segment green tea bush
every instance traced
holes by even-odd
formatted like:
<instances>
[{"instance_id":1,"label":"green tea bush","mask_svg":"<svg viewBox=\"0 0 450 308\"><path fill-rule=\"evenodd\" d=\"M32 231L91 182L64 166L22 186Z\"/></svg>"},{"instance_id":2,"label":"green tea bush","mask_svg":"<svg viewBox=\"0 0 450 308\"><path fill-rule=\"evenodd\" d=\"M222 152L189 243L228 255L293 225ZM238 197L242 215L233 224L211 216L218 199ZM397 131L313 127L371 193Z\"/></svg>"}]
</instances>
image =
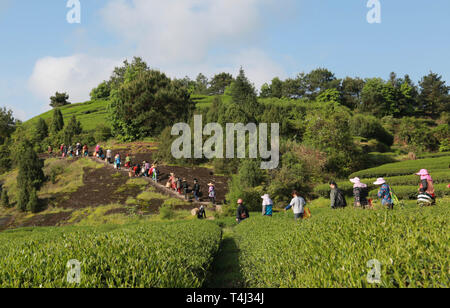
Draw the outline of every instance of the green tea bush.
<instances>
[{"instance_id":1,"label":"green tea bush","mask_svg":"<svg viewBox=\"0 0 450 308\"><path fill-rule=\"evenodd\" d=\"M395 193L400 199L411 200L416 200L418 196L418 190L419 186L395 186L391 185L392 188ZM434 185L435 189L435 193L436 197L443 197L450 196L450 189L446 186L449 184L436 184L438 185ZM378 189L374 189L369 192L369 197L376 199L377 197Z\"/></svg>"},{"instance_id":2,"label":"green tea bush","mask_svg":"<svg viewBox=\"0 0 450 308\"><path fill-rule=\"evenodd\" d=\"M389 177L392 176L409 175L417 173L421 169L427 169L431 172L436 171L447 170L450 165L450 156L444 156L446 157L431 158L416 160L403 161L403 162L388 164L378 167L360 171L354 173L350 175L350 178L356 177L363 178Z\"/></svg>"},{"instance_id":3,"label":"green tea bush","mask_svg":"<svg viewBox=\"0 0 450 308\"><path fill-rule=\"evenodd\" d=\"M417 208L389 211L385 210L371 211L362 211L351 209L335 211L325 210L319 215L315 215L314 207L311 219L296 223L290 215L277 214L271 219L255 216L236 227L237 243L241 252L239 260L246 287L257 288L301 288L402 287L425 288L429 287L448 288L450 284L448 277L449 264L447 240L449 236L448 219L450 212L450 205L441 207L422 209ZM370 269L367 265L368 261L377 259L381 264L381 284L369 284L367 278Z\"/></svg>"},{"instance_id":4,"label":"green tea bush","mask_svg":"<svg viewBox=\"0 0 450 308\"><path fill-rule=\"evenodd\" d=\"M59 287L106 288L129 287L162 288L198 288L202 286L213 258L219 248L221 237L221 229L213 222L196 220L188 222L150 223L125 226L126 227L106 226L95 228L51 228L6 232L0 234L0 287L5 288L55 288ZM81 284L70 284L67 280L69 269L65 266L72 258L81 262Z\"/></svg>"}]
</instances>

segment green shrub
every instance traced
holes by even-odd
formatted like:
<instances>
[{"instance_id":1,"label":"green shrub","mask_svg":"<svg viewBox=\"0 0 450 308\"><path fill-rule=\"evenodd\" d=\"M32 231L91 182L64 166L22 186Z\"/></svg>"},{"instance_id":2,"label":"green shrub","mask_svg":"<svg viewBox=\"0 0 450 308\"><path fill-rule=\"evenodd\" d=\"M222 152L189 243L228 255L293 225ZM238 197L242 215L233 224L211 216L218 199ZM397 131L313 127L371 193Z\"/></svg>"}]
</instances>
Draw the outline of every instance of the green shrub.
<instances>
[{"instance_id":1,"label":"green shrub","mask_svg":"<svg viewBox=\"0 0 450 308\"><path fill-rule=\"evenodd\" d=\"M164 205L158 210L160 210L159 217L164 220L170 220L174 218L175 218L175 212L170 205Z\"/></svg>"},{"instance_id":2,"label":"green shrub","mask_svg":"<svg viewBox=\"0 0 450 308\"><path fill-rule=\"evenodd\" d=\"M312 209L312 219L298 223L290 215L276 214L271 220L256 215L234 228L240 253L239 260L245 287L254 288L380 288L448 288L450 284L448 277L448 246L445 242L449 235L448 222L450 208L448 204L438 208L422 209L417 207L389 212L383 210L360 211L350 208L339 211L323 210L320 215L316 214L317 210ZM381 284L370 284L366 278L370 270L367 266L368 260L377 259L381 264Z\"/></svg>"},{"instance_id":3,"label":"green shrub","mask_svg":"<svg viewBox=\"0 0 450 308\"><path fill-rule=\"evenodd\" d=\"M419 186L396 186L391 184L391 186L394 192L395 192L399 199L410 200L416 200L418 196L418 190ZM447 184L436 184L435 186L434 184L436 197L440 197L440 198L448 196L450 196L450 189L448 189ZM377 199L378 188L370 191L369 196L372 198Z\"/></svg>"},{"instance_id":4,"label":"green shrub","mask_svg":"<svg viewBox=\"0 0 450 308\"><path fill-rule=\"evenodd\" d=\"M371 178L384 177L404 175L411 175L417 173L421 169L427 169L431 172L436 171L440 171L441 169L448 170L450 163L450 156L444 156L446 157L431 158L416 160L405 161L397 163L388 164L374 168L368 169L353 173L350 178L356 177L363 178Z\"/></svg>"},{"instance_id":5,"label":"green shrub","mask_svg":"<svg viewBox=\"0 0 450 308\"><path fill-rule=\"evenodd\" d=\"M10 206L10 204L8 194L6 188L3 188L1 193L0 204L1 206L5 208L9 208Z\"/></svg>"},{"instance_id":6,"label":"green shrub","mask_svg":"<svg viewBox=\"0 0 450 308\"><path fill-rule=\"evenodd\" d=\"M7 231L0 233L0 287L5 288L162 288L200 288L204 283L208 271L220 246L221 236L221 229L211 221L196 221L139 223L124 226L106 225L98 227L37 228L26 230ZM81 264L81 284L72 284L67 281L69 270L66 265L70 259L77 259Z\"/></svg>"}]
</instances>

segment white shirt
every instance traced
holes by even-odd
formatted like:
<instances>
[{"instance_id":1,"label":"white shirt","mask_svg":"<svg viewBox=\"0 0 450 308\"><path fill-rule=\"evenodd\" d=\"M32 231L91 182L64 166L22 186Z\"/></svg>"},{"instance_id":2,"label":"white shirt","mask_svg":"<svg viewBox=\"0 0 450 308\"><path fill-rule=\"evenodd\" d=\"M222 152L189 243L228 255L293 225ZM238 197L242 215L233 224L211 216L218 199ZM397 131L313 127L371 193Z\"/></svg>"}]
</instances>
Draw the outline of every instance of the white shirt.
<instances>
[{"instance_id":1,"label":"white shirt","mask_svg":"<svg viewBox=\"0 0 450 308\"><path fill-rule=\"evenodd\" d=\"M300 214L304 213L304 207L306 204L305 200L301 197L296 197L294 198L293 198L290 204L292 206L294 214Z\"/></svg>"}]
</instances>

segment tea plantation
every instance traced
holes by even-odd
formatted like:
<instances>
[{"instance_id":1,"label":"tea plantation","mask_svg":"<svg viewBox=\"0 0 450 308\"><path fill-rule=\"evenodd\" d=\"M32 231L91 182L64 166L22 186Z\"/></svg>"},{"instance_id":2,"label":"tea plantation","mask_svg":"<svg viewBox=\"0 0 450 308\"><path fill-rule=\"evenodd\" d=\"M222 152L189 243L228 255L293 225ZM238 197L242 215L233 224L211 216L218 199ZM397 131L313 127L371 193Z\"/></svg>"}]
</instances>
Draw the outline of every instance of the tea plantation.
<instances>
[{"instance_id":1,"label":"tea plantation","mask_svg":"<svg viewBox=\"0 0 450 308\"><path fill-rule=\"evenodd\" d=\"M177 288L200 287L205 279L207 271L219 246L221 239L221 229L213 222L177 222L140 224L123 227L107 226L96 228L47 228L28 230L8 231L0 234L0 287L23 287L27 288L50 287L148 287L160 287ZM69 274L67 264L69 260L78 260L81 266L80 275L80 284L69 282L67 278Z\"/></svg>"},{"instance_id":2,"label":"tea plantation","mask_svg":"<svg viewBox=\"0 0 450 308\"><path fill-rule=\"evenodd\" d=\"M370 191L370 197L376 198L377 194L377 188L373 183L380 177L384 177L389 185L392 187L400 199L411 200L415 200L417 197L420 178L415 173L422 169L426 169L430 172L435 184L436 196L441 197L450 196L450 191L447 187L450 182L450 153L445 156L439 156L435 158L429 158L414 160L410 160L396 163L388 164L378 167L357 172L351 175L349 178L359 177L363 182L369 186ZM348 179L337 183L340 189L349 197L353 195L353 185ZM328 184L323 184L315 187L315 193L320 196L325 197L329 196L330 188Z\"/></svg>"}]
</instances>

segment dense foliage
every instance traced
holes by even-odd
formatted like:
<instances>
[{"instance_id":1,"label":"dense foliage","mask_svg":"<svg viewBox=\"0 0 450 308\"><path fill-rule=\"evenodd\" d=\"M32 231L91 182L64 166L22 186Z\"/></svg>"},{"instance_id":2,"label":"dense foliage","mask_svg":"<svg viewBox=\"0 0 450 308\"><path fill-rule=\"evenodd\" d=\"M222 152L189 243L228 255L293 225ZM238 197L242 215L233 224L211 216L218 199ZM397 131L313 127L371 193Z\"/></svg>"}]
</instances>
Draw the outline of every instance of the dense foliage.
<instances>
[{"instance_id":1,"label":"dense foliage","mask_svg":"<svg viewBox=\"0 0 450 308\"><path fill-rule=\"evenodd\" d=\"M151 223L143 225L133 225L121 227L113 226L106 226L95 228L55 228L4 232L0 234L0 287L38 288L43 287L79 287L112 288L116 287L177 288L198 288L202 286L215 254L218 251L221 237L221 229L211 222L187 222ZM81 264L81 284L69 283L67 279L70 270L67 266L68 260L77 259Z\"/></svg>"},{"instance_id":2,"label":"dense foliage","mask_svg":"<svg viewBox=\"0 0 450 308\"><path fill-rule=\"evenodd\" d=\"M428 287L449 288L448 274L449 262L447 256L448 248L444 237L448 239L449 233L447 217L450 213L449 205L437 208L423 209L414 208L390 212L382 211L360 211L349 209L337 211L323 210L320 215L314 216L317 210L313 210L313 219L299 223L284 215L277 215L271 219L266 217L254 217L236 227L237 243L241 253L239 260L246 287L254 288L343 287ZM367 265L373 258L381 263L381 284L368 284L367 275L372 268Z\"/></svg>"}]
</instances>

